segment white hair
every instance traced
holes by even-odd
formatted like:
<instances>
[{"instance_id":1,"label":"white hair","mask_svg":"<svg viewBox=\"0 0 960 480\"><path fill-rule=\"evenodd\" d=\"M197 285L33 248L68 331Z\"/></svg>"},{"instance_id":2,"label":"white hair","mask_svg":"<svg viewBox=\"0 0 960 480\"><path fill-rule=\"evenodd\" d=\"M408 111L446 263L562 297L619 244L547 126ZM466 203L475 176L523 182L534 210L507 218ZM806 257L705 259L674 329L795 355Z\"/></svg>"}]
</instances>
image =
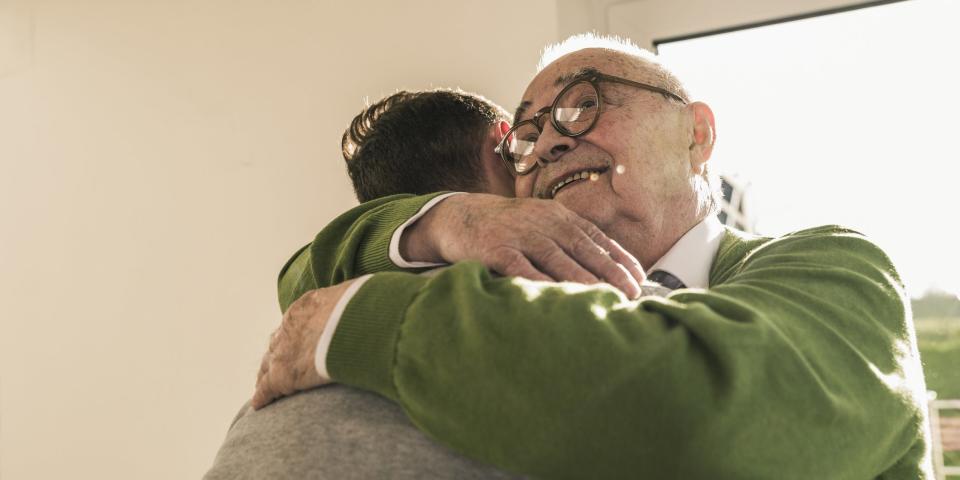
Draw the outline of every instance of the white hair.
<instances>
[{"instance_id":1,"label":"white hair","mask_svg":"<svg viewBox=\"0 0 960 480\"><path fill-rule=\"evenodd\" d=\"M645 67L655 80L660 82L661 86L677 94L686 101L690 102L690 96L682 83L671 71L663 60L655 54L639 46L630 39L614 35L603 35L590 32L573 35L557 43L546 46L542 52L537 67L538 73L559 58L571 53L590 48L608 50L618 52L629 58L636 60Z\"/></svg>"},{"instance_id":2,"label":"white hair","mask_svg":"<svg viewBox=\"0 0 960 480\"><path fill-rule=\"evenodd\" d=\"M653 63L657 63L657 56L649 51L640 47L630 39L613 35L600 35L590 32L573 35L559 42L547 46L543 49L537 69L538 72L543 70L546 66L564 55L588 48L598 48L617 51L625 54L643 59Z\"/></svg>"}]
</instances>

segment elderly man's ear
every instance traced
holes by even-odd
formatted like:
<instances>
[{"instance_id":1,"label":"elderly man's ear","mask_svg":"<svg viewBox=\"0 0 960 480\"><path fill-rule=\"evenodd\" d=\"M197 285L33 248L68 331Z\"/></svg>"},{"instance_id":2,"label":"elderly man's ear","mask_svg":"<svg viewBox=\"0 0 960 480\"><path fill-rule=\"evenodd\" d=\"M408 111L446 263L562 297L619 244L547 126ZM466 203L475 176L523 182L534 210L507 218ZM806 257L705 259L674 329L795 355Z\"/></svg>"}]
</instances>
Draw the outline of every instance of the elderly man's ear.
<instances>
[{"instance_id":1,"label":"elderly man's ear","mask_svg":"<svg viewBox=\"0 0 960 480\"><path fill-rule=\"evenodd\" d=\"M702 175L704 171L706 163L710 158L716 138L716 132L714 116L712 111L708 105L702 102L693 102L686 107L692 118L692 141L690 145L690 161L692 171L697 174Z\"/></svg>"}]
</instances>

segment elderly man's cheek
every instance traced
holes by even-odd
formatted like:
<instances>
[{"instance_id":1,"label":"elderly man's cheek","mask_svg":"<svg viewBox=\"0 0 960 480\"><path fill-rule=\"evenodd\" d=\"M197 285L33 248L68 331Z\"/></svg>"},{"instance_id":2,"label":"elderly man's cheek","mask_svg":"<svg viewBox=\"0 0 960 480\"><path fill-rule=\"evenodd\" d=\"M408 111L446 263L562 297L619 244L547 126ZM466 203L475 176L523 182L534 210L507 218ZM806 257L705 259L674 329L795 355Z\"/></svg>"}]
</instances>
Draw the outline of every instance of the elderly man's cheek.
<instances>
[{"instance_id":1,"label":"elderly man's cheek","mask_svg":"<svg viewBox=\"0 0 960 480\"><path fill-rule=\"evenodd\" d=\"M515 188L516 196L521 198L532 197L533 188L535 184L537 173L532 173L525 176L517 176L515 183Z\"/></svg>"}]
</instances>

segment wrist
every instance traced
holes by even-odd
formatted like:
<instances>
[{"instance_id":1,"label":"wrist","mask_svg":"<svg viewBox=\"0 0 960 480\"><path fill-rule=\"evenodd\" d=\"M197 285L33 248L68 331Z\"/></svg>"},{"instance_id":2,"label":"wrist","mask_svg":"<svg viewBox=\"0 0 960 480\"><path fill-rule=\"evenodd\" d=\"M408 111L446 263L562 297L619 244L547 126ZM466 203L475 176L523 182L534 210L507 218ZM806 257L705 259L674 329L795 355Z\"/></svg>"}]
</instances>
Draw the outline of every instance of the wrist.
<instances>
[{"instance_id":1,"label":"wrist","mask_svg":"<svg viewBox=\"0 0 960 480\"><path fill-rule=\"evenodd\" d=\"M406 310L429 278L425 276L396 272L385 272L370 276L346 301L325 360L329 376L338 382L376 392L394 400L398 398L393 379L393 371L396 359L396 348Z\"/></svg>"},{"instance_id":2,"label":"wrist","mask_svg":"<svg viewBox=\"0 0 960 480\"><path fill-rule=\"evenodd\" d=\"M347 305L357 291L372 275L368 274L325 289L333 301L328 303L326 310L320 313L318 320L323 322L321 335L315 346L315 350L311 352L311 360L322 381L330 382L330 375L326 365L326 359L333 336L339 324L340 320ZM313 292L320 292L319 289Z\"/></svg>"},{"instance_id":3,"label":"wrist","mask_svg":"<svg viewBox=\"0 0 960 480\"><path fill-rule=\"evenodd\" d=\"M456 210L456 206L460 198L466 195L451 195L434 205L412 224L406 227L400 238L399 245L399 250L401 257L410 262L439 263L448 262L442 251L442 240L440 236L444 233L444 229L439 226L443 224L443 217L451 210Z\"/></svg>"}]
</instances>

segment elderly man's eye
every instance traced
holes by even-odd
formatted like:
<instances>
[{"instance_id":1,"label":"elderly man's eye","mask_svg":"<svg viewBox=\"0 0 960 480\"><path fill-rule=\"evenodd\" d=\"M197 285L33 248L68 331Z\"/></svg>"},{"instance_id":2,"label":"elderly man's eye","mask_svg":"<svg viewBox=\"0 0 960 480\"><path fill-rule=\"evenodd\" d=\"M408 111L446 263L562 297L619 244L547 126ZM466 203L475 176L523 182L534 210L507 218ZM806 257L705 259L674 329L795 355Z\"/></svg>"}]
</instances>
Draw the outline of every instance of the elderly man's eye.
<instances>
[{"instance_id":1,"label":"elderly man's eye","mask_svg":"<svg viewBox=\"0 0 960 480\"><path fill-rule=\"evenodd\" d=\"M597 102L596 98L586 98L579 101L576 108L583 109L588 109L593 108L597 106Z\"/></svg>"}]
</instances>

